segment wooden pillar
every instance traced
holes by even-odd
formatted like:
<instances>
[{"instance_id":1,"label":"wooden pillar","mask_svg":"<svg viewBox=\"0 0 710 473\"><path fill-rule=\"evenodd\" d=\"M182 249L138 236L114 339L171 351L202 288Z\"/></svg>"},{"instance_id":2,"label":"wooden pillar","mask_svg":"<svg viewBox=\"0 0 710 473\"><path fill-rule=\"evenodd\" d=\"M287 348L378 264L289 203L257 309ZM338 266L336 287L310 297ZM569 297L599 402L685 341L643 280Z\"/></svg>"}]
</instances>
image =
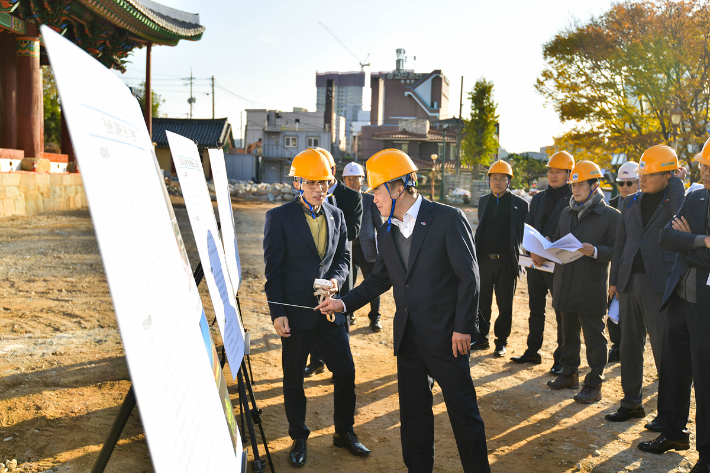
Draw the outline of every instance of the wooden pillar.
<instances>
[{"instance_id":1,"label":"wooden pillar","mask_svg":"<svg viewBox=\"0 0 710 473\"><path fill-rule=\"evenodd\" d=\"M43 99L42 78L40 66L40 43L34 25L28 25L28 36L21 36L16 39L18 96L17 97L17 141L18 149L24 150L26 157L32 157L41 158L44 150L44 138Z\"/></svg>"},{"instance_id":2,"label":"wooden pillar","mask_svg":"<svg viewBox=\"0 0 710 473\"><path fill-rule=\"evenodd\" d=\"M15 35L7 33L0 32L0 81L0 148L17 149L17 69Z\"/></svg>"},{"instance_id":3,"label":"wooden pillar","mask_svg":"<svg viewBox=\"0 0 710 473\"><path fill-rule=\"evenodd\" d=\"M152 100L151 69L152 43L147 43L146 68L144 110L144 117L149 135L152 140Z\"/></svg>"}]
</instances>

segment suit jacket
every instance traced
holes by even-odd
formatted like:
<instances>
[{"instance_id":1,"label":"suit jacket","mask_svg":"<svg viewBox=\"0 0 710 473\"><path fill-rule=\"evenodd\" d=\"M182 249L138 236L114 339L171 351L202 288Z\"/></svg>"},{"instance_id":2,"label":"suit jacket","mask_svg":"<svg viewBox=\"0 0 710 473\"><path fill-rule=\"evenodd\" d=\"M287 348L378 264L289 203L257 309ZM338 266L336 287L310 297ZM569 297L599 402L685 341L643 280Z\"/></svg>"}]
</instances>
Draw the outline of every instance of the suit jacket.
<instances>
[{"instance_id":1,"label":"suit jacket","mask_svg":"<svg viewBox=\"0 0 710 473\"><path fill-rule=\"evenodd\" d=\"M350 256L347 244L347 235L345 219L341 210L324 202L322 206L327 227L327 245L324 257L320 258L306 219L312 217L305 215L297 196L291 201L268 211L266 217L263 242L266 280L265 291L268 300L310 307L314 307L318 304L317 297L313 295L313 283L315 279L336 279L341 288L348 274ZM269 304L272 320L284 316L288 317L290 327L298 329L311 329L322 314L312 310ZM335 324L343 324L346 318L341 314L336 314Z\"/></svg>"},{"instance_id":2,"label":"suit jacket","mask_svg":"<svg viewBox=\"0 0 710 473\"><path fill-rule=\"evenodd\" d=\"M360 231L363 212L361 193L353 190L344 185L342 182L338 181L336 187L333 192L333 196L335 197L337 206L344 214L347 226L347 237L348 241L352 241L358 237Z\"/></svg>"},{"instance_id":3,"label":"suit jacket","mask_svg":"<svg viewBox=\"0 0 710 473\"><path fill-rule=\"evenodd\" d=\"M560 216L563 210L569 206L569 199L572 195L570 187L569 193L561 198L555 206L545 225L542 224L542 216L545 206L546 195L545 191L539 192L534 195L530 203L530 207L525 222L533 227L545 237L552 237L557 229Z\"/></svg>"},{"instance_id":4,"label":"suit jacket","mask_svg":"<svg viewBox=\"0 0 710 473\"><path fill-rule=\"evenodd\" d=\"M452 353L451 340L454 331L471 335L474 340L478 333L476 322L479 293L479 273L471 227L462 211L446 205L431 202L423 197L412 236L408 266L404 266L395 246L391 231L387 232L384 224L377 238L379 251L373 271L359 286L349 292L343 299L348 311L353 312L392 287L396 305L394 321L394 354L398 353L407 321L411 320L415 329L420 335L424 348L434 355L441 356Z\"/></svg>"},{"instance_id":5,"label":"suit jacket","mask_svg":"<svg viewBox=\"0 0 710 473\"><path fill-rule=\"evenodd\" d=\"M553 280L553 307L560 311L593 315L605 315L607 310L607 287L609 264L613 254L616 237L616 230L620 216L619 212L606 204L603 200L588 210L577 220L577 212L568 206L561 214L556 235L552 237L553 241L571 232L581 243L589 243L597 247L597 259L585 256L571 263L555 265Z\"/></svg>"},{"instance_id":6,"label":"suit jacket","mask_svg":"<svg viewBox=\"0 0 710 473\"><path fill-rule=\"evenodd\" d=\"M699 248L692 249L695 237L699 235L706 235L706 224L709 198L707 189L698 189L687 194L676 217L685 217L691 228L691 233L680 232L673 229L670 220L660 233L660 244L667 250L676 253L676 259L666 283L662 307L667 305L681 278L689 267L697 267L696 278L696 305L706 311L710 305L710 286L707 286L708 276L710 269L710 249L704 246Z\"/></svg>"},{"instance_id":7,"label":"suit jacket","mask_svg":"<svg viewBox=\"0 0 710 473\"><path fill-rule=\"evenodd\" d=\"M625 292L632 272L633 261L637 252L641 251L647 278L654 292L663 294L666 284L666 280L675 260L675 254L662 248L660 241L660 232L678 211L684 198L685 190L683 183L679 178L673 177L669 180L669 186L665 198L653 213L647 225L643 227L641 211L641 203L645 193L639 192L627 196L620 208L621 216L616 235L616 243L612 260L609 285L616 286L619 292Z\"/></svg>"},{"instance_id":8,"label":"suit jacket","mask_svg":"<svg viewBox=\"0 0 710 473\"><path fill-rule=\"evenodd\" d=\"M511 253L514 257L516 264L519 260L520 246L522 242L525 221L528 214L528 203L523 199L515 195L511 194L511 229L509 241L509 248ZM486 215L486 209L493 193L489 193L480 198L478 207L479 213L479 223L475 233L476 251L480 253L480 248L478 243L481 239L482 232L485 231Z\"/></svg>"},{"instance_id":9,"label":"suit jacket","mask_svg":"<svg viewBox=\"0 0 710 473\"><path fill-rule=\"evenodd\" d=\"M375 239L377 231L383 223L382 217L377 207L374 203L374 196L369 193L362 193L363 215L358 240L366 260L373 263L376 259L377 253L377 247Z\"/></svg>"}]
</instances>

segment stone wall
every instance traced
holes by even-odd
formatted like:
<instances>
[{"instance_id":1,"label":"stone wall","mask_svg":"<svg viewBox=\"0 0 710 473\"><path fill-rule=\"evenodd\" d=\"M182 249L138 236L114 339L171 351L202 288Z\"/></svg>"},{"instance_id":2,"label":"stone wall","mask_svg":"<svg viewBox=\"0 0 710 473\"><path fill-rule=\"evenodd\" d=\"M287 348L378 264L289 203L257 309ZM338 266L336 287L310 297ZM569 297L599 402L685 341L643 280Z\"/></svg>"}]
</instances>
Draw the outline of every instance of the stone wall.
<instances>
[{"instance_id":1,"label":"stone wall","mask_svg":"<svg viewBox=\"0 0 710 473\"><path fill-rule=\"evenodd\" d=\"M0 174L0 218L15 215L33 215L48 211L70 210L86 208L87 203L81 175L77 173L67 173L63 174L28 172L9 172Z\"/></svg>"}]
</instances>

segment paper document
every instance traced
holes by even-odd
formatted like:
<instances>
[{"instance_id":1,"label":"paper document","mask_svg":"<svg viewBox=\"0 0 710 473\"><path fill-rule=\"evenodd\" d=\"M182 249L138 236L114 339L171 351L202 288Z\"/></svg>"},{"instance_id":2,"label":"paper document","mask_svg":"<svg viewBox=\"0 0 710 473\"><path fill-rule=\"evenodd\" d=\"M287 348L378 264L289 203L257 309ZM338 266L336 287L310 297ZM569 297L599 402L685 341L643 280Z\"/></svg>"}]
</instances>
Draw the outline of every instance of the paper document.
<instances>
[{"instance_id":1,"label":"paper document","mask_svg":"<svg viewBox=\"0 0 710 473\"><path fill-rule=\"evenodd\" d=\"M613 298L608 311L608 315L611 320L616 324L619 324L619 302L617 297L616 294Z\"/></svg>"},{"instance_id":2,"label":"paper document","mask_svg":"<svg viewBox=\"0 0 710 473\"><path fill-rule=\"evenodd\" d=\"M572 262L582 257L582 253L578 251L582 247L582 243L570 233L554 242L549 241L530 225L525 224L523 239L523 246L528 252L533 253L559 264L564 264Z\"/></svg>"},{"instance_id":3,"label":"paper document","mask_svg":"<svg viewBox=\"0 0 710 473\"><path fill-rule=\"evenodd\" d=\"M709 275L706 285L710 286L710 277Z\"/></svg>"},{"instance_id":4,"label":"paper document","mask_svg":"<svg viewBox=\"0 0 710 473\"><path fill-rule=\"evenodd\" d=\"M526 255L519 255L519 265L522 266L540 270L552 273L554 270L555 263L551 262L552 261L547 261L540 266L534 264L532 258Z\"/></svg>"}]
</instances>

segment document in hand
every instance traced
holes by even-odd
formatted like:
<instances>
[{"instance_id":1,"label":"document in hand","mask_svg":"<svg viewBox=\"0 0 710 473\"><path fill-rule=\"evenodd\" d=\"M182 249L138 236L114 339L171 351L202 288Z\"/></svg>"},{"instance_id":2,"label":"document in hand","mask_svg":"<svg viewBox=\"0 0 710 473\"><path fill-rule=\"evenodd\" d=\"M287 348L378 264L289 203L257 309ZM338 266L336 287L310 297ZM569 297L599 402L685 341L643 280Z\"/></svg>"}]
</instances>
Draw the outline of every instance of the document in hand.
<instances>
[{"instance_id":1,"label":"document in hand","mask_svg":"<svg viewBox=\"0 0 710 473\"><path fill-rule=\"evenodd\" d=\"M523 246L526 250L559 264L564 264L572 262L582 257L582 253L578 251L582 247L582 243L570 233L554 242L549 241L530 225L525 224L523 239Z\"/></svg>"},{"instance_id":2,"label":"document in hand","mask_svg":"<svg viewBox=\"0 0 710 473\"><path fill-rule=\"evenodd\" d=\"M619 324L619 302L617 296L615 295L612 300L608 310L608 316L614 324Z\"/></svg>"},{"instance_id":3,"label":"document in hand","mask_svg":"<svg viewBox=\"0 0 710 473\"><path fill-rule=\"evenodd\" d=\"M521 254L519 257L519 265L522 266L540 270L548 272L553 273L554 269L555 263L548 261L545 262L540 266L534 264L531 257L526 255Z\"/></svg>"}]
</instances>

